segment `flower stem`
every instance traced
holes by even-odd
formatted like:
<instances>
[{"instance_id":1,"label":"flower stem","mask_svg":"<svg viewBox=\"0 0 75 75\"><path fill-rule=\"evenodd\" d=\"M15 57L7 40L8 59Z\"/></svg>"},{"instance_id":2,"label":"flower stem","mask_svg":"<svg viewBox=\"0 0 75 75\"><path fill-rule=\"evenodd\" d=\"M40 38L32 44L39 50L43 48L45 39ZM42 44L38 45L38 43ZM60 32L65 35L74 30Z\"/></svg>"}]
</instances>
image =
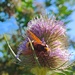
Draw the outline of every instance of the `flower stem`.
<instances>
[{"instance_id":1,"label":"flower stem","mask_svg":"<svg viewBox=\"0 0 75 75\"><path fill-rule=\"evenodd\" d=\"M17 57L10 45L7 39L6 35L4 35L4 38L12 54L18 61L22 61L18 58Z\"/></svg>"},{"instance_id":2,"label":"flower stem","mask_svg":"<svg viewBox=\"0 0 75 75\"><path fill-rule=\"evenodd\" d=\"M33 51L33 54L35 59L39 66L40 67L41 66L38 60L38 56L37 58L34 48L30 39L28 38L30 44Z\"/></svg>"}]
</instances>

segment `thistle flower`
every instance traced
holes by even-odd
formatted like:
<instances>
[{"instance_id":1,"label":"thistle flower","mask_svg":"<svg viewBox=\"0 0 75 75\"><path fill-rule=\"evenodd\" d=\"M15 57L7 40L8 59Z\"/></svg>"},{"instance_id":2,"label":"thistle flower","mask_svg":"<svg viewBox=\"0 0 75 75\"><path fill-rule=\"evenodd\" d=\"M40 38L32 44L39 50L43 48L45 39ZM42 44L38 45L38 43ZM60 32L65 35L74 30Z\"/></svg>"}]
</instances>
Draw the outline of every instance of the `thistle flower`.
<instances>
[{"instance_id":1,"label":"thistle flower","mask_svg":"<svg viewBox=\"0 0 75 75\"><path fill-rule=\"evenodd\" d=\"M41 40L42 44L46 44L44 45L48 46L48 51L40 50L41 49L37 47L36 49L33 43L34 42L36 41L30 37L32 36L27 32L26 33L26 39L19 47L19 53L21 50L21 52L26 54L23 55L25 55L24 58L26 58L25 56L29 56L25 62L27 62L27 65L29 60L33 60L29 62L30 63L35 66L36 62L33 56L33 53L30 49L31 49L29 45L27 47L28 42L29 44L28 38L30 38L32 42L36 56L38 57L38 60L41 66L50 68L51 69L60 69L65 68L64 65L66 63L69 61L70 54L68 53L67 46L68 42L67 41L66 30L63 22L57 20L53 18L54 19L50 18L50 19L47 17L42 17L41 15L39 19L38 17L32 20L28 23L28 27L27 31L30 31L37 37ZM28 52L27 55L25 52L29 51L29 50L31 51L28 55ZM44 47L43 45L40 46ZM34 37L33 35L32 37ZM30 57L32 58L29 58Z\"/></svg>"}]
</instances>

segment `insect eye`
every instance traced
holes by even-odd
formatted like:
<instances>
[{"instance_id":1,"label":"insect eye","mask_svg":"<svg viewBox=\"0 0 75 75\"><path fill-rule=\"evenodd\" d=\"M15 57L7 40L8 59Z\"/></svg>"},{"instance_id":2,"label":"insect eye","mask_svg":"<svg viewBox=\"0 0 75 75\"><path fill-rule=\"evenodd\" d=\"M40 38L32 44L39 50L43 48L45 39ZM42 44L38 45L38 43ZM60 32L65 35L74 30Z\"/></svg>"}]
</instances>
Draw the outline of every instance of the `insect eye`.
<instances>
[{"instance_id":1,"label":"insect eye","mask_svg":"<svg viewBox=\"0 0 75 75\"><path fill-rule=\"evenodd\" d=\"M47 50L45 51L49 51L50 50L47 44L43 47Z\"/></svg>"},{"instance_id":2,"label":"insect eye","mask_svg":"<svg viewBox=\"0 0 75 75\"><path fill-rule=\"evenodd\" d=\"M45 46L48 47L47 43Z\"/></svg>"}]
</instances>

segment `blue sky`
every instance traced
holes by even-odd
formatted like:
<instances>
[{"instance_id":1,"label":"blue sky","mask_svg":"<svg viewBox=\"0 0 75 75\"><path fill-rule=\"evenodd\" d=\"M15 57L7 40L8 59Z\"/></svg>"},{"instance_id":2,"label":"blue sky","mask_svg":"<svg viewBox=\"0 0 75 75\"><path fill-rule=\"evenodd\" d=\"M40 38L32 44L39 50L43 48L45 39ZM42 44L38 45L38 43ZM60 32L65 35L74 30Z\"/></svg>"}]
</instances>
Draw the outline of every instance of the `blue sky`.
<instances>
[{"instance_id":1,"label":"blue sky","mask_svg":"<svg viewBox=\"0 0 75 75\"><path fill-rule=\"evenodd\" d=\"M69 28L72 30L68 31L68 35L70 35L71 39L74 39L75 37L75 12L73 12L71 16L72 22L68 23L67 28Z\"/></svg>"},{"instance_id":2,"label":"blue sky","mask_svg":"<svg viewBox=\"0 0 75 75\"><path fill-rule=\"evenodd\" d=\"M70 39L74 40L75 41L74 37L75 39L75 11L71 14L70 18L73 20L69 23L68 23L66 27L71 29L71 30L67 32L70 37ZM74 56L72 58L73 62L75 59L75 52L74 48L70 47L69 49L70 53L71 51Z\"/></svg>"},{"instance_id":3,"label":"blue sky","mask_svg":"<svg viewBox=\"0 0 75 75\"><path fill-rule=\"evenodd\" d=\"M14 16L11 16L10 19L6 19L6 21L2 22L0 20L0 35L2 35L6 33L10 33L9 34L13 32L13 31L18 29L19 28L17 24L17 22Z\"/></svg>"}]
</instances>

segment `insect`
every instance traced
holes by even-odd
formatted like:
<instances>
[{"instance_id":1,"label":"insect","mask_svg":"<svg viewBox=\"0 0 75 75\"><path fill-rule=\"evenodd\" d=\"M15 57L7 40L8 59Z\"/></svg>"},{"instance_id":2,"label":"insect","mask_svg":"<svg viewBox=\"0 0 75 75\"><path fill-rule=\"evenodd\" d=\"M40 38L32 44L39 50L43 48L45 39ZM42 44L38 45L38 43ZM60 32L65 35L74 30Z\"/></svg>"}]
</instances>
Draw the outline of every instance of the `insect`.
<instances>
[{"instance_id":1,"label":"insect","mask_svg":"<svg viewBox=\"0 0 75 75\"><path fill-rule=\"evenodd\" d=\"M34 33L29 30L27 32L29 36L32 40L32 44L33 46L35 51L38 52L44 51L45 52L51 50L49 49L47 44L43 43L42 42ZM31 54L32 52L32 50L30 49L28 50L27 50L23 53L26 54ZM28 49L30 47L30 43L28 41L27 45Z\"/></svg>"}]
</instances>

